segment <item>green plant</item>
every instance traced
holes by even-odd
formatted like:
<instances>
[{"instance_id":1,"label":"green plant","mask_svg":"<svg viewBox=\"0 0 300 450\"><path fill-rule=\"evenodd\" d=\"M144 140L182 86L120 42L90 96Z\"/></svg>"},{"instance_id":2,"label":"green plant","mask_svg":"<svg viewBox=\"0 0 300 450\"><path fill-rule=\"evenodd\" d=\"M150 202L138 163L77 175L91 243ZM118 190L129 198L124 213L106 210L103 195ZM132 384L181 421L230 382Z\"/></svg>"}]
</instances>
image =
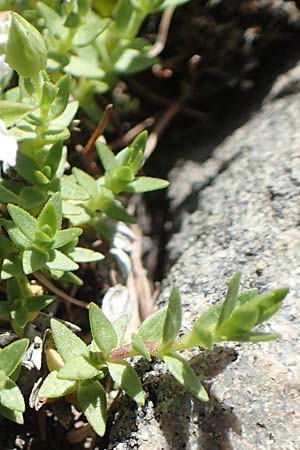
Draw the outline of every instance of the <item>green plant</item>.
<instances>
[{"instance_id":1,"label":"green plant","mask_svg":"<svg viewBox=\"0 0 300 450\"><path fill-rule=\"evenodd\" d=\"M17 12L22 12L44 34L48 52L48 71L56 77L62 73L66 73L77 79L77 83L73 85L72 94L91 117L95 119L95 111L99 112L99 108L93 98L94 93L101 94L113 88L121 75L129 75L147 69L158 60L150 55L151 44L147 39L137 36L140 28L146 17L150 14L161 11L170 6L176 6L187 2L189 0L114 0L108 1L74 0L66 2L59 2L51 0L38 2L34 1L22 0L16 5L9 1L4 2L3 9L16 8ZM13 58L18 65L18 55Z\"/></svg>"},{"instance_id":2,"label":"green plant","mask_svg":"<svg viewBox=\"0 0 300 450\"><path fill-rule=\"evenodd\" d=\"M211 350L214 344L225 341L237 341L254 342L276 339L279 334L253 331L255 327L271 317L280 307L289 289L281 289L258 295L256 288L239 293L240 273L236 273L229 284L225 300L214 305L195 322L190 332L178 338L181 326L181 301L178 289L173 289L170 296L168 306L158 311L145 320L140 327L137 334L132 334L130 344L123 346L123 340L127 322L127 318L123 316L111 324L98 306L92 302L89 307L89 319L93 340L88 346L64 325L55 319L50 320L55 346L62 359L51 365L52 370L44 381L38 395L43 398L57 398L76 392L78 403L95 432L101 436L105 433L106 415L106 394L101 382L107 375L139 405L144 405L145 395L140 379L127 359L133 356L140 356L148 360L153 357L162 359L175 379L197 398L202 401L208 401L209 397L204 387L192 368L177 352L199 346Z\"/></svg>"},{"instance_id":3,"label":"green plant","mask_svg":"<svg viewBox=\"0 0 300 450\"><path fill-rule=\"evenodd\" d=\"M0 350L0 415L1 415L19 424L23 424L23 413L25 410L25 403L21 391L15 382L19 375L22 358L28 346L28 339L22 339L12 343Z\"/></svg>"},{"instance_id":4,"label":"green plant","mask_svg":"<svg viewBox=\"0 0 300 450\"><path fill-rule=\"evenodd\" d=\"M137 175L144 162L147 133L143 132L128 146L115 155L100 137L95 144L99 161L103 167L103 175L96 179L83 170L68 164L68 148L63 142L70 137L70 130L79 123L75 118L79 103L72 96L76 96L83 104L90 101L90 94L113 87L120 74L130 74L154 63L148 53L148 42L135 36L148 13L185 2L185 0L121 0L101 2L78 1L58 2L50 0L45 2L21 1L16 5L35 23L40 25L42 34L22 16L15 12L8 13L5 20L0 22L0 159L2 163L0 182L0 274L1 282L0 321L8 321L19 337L27 336L28 324L55 299L42 290L37 296L33 284L34 278L81 285L83 281L75 273L81 263L101 261L103 254L90 249L90 240L84 230L93 228L95 240L112 234L107 218L132 223L134 218L120 201L120 193L136 193L165 188L169 184L164 180ZM200 400L207 401L208 396L198 377L178 352L196 346L211 349L215 343L229 340L253 342L277 338L278 334L264 333L254 328L277 311L287 293L287 288L260 295L254 290L238 293L241 274L236 274L230 282L225 300L215 305L195 322L190 332L178 338L181 325L181 304L179 290L173 290L167 307L155 313L143 322L136 334L132 334L130 344L123 345L128 317L121 317L111 324L96 304L89 304L89 318L93 341L87 345L58 320L52 318L51 327L56 348L46 351L49 374L38 392L41 398L58 398L72 395L96 433L104 435L106 423L106 395L102 382L108 376L139 405L145 404L145 395L141 382L128 359L133 356L163 359L174 378ZM0 414L21 424L25 407L21 392L15 383L20 371L21 361L28 344L28 339L21 339L0 350ZM15 87L10 84L13 69L18 76ZM13 3L5 1L6 9Z\"/></svg>"},{"instance_id":5,"label":"green plant","mask_svg":"<svg viewBox=\"0 0 300 450\"><path fill-rule=\"evenodd\" d=\"M54 84L45 70L46 62L46 49L43 38L27 21L14 12L8 16L9 25L5 50L6 60L19 74L19 86L7 91L5 100L0 101L0 115L3 121L2 141L4 148L2 159L12 167L0 181L0 201L3 207L0 240L1 279L6 281L7 301L0 301L0 320L10 320L14 329L21 337L28 322L54 299L50 296L34 296L28 276L41 272L52 279L82 284L80 278L74 273L79 267L78 263L97 262L103 258L103 254L78 245L79 238L87 224L102 233L107 217L131 223L135 221L118 199L119 192L144 192L166 187L168 183L160 179L136 176L143 163L147 134L142 132L130 145L115 156L100 139L96 144L104 169L104 175L97 180L79 168L73 167L71 176L64 173L67 166L67 149L62 142L71 135L68 128L78 107L77 102L69 101L71 81L69 75L65 75ZM10 128L8 133L4 126Z\"/></svg>"}]
</instances>

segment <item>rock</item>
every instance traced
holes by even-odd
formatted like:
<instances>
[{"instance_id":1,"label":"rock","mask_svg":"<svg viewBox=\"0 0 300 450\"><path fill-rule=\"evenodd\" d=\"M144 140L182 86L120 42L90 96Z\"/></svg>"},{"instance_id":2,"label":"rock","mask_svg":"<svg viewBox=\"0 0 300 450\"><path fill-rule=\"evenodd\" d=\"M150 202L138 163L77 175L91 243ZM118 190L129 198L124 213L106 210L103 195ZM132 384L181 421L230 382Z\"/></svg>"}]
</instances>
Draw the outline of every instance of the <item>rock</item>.
<instances>
[{"instance_id":1,"label":"rock","mask_svg":"<svg viewBox=\"0 0 300 450\"><path fill-rule=\"evenodd\" d=\"M188 162L183 166L177 179L173 179L173 203L185 182L185 193L180 200L182 210L188 203L191 213L185 213L179 233L171 239L170 250L175 262L164 284L164 289L160 299L160 307L164 304L172 286L180 287L183 303L183 329L187 330L199 315L211 304L223 298L229 278L237 269L243 272L242 287L247 288L257 286L262 291L289 285L290 293L282 309L263 327L267 330L276 330L282 334L281 340L255 344L224 344L207 353L197 349L185 354L205 384L210 394L210 402L202 404L187 393L174 381L160 362L138 364L137 368L142 377L148 398L145 406L137 408L132 402L124 398L110 433L110 450L136 449L145 450L230 450L299 450L300 410L299 392L300 388L300 304L299 300L300 288L300 95L292 95L265 105L262 110L218 147L210 160L198 167L193 166L193 177L189 177L192 165ZM187 199L193 197L192 208Z\"/></svg>"}]
</instances>

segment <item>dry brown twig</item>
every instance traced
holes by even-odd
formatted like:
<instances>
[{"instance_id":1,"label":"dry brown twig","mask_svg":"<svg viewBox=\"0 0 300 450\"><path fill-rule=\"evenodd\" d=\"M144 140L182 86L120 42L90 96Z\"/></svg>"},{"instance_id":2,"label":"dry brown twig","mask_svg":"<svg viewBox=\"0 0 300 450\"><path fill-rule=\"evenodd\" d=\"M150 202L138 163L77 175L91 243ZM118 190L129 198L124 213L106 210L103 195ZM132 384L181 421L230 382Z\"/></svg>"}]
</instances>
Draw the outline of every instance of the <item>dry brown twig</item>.
<instances>
[{"instance_id":1,"label":"dry brown twig","mask_svg":"<svg viewBox=\"0 0 300 450\"><path fill-rule=\"evenodd\" d=\"M170 107L166 110L157 123L153 131L149 136L146 147L144 155L144 162L148 159L155 149L159 138L163 133L170 123L171 121L179 111L181 106L191 94L196 80L196 69L202 58L198 55L194 55L189 62L189 71L190 79L188 83L186 82L182 93L178 99L170 105Z\"/></svg>"},{"instance_id":2,"label":"dry brown twig","mask_svg":"<svg viewBox=\"0 0 300 450\"><path fill-rule=\"evenodd\" d=\"M104 112L96 128L89 139L85 146L79 145L76 146L76 151L79 153L81 161L85 171L93 175L97 175L99 172L99 168L95 162L94 157L92 153L95 143L98 137L102 136L105 128L109 120L112 111L113 105L109 103L105 108Z\"/></svg>"},{"instance_id":3,"label":"dry brown twig","mask_svg":"<svg viewBox=\"0 0 300 450\"><path fill-rule=\"evenodd\" d=\"M83 149L82 152L85 156L89 153L90 153L93 148L98 137L102 136L111 114L113 106L112 104L108 104L105 108L104 112L97 126L92 135Z\"/></svg>"},{"instance_id":4,"label":"dry brown twig","mask_svg":"<svg viewBox=\"0 0 300 450\"><path fill-rule=\"evenodd\" d=\"M47 278L40 272L35 272L33 275L40 283L52 292L62 299L68 302L86 309L88 309L88 304L71 296L63 291L57 287Z\"/></svg>"},{"instance_id":5,"label":"dry brown twig","mask_svg":"<svg viewBox=\"0 0 300 450\"><path fill-rule=\"evenodd\" d=\"M175 9L175 7L168 7L164 12L159 26L159 30L154 45L150 51L148 52L148 56L151 58L158 56L163 50L165 47L171 22Z\"/></svg>"},{"instance_id":6,"label":"dry brown twig","mask_svg":"<svg viewBox=\"0 0 300 450\"><path fill-rule=\"evenodd\" d=\"M149 128L154 124L155 120L153 117L149 117L132 128L125 134L120 138L116 139L116 140L109 144L110 148L115 151L126 146L130 144L135 137L141 132L144 130Z\"/></svg>"}]
</instances>

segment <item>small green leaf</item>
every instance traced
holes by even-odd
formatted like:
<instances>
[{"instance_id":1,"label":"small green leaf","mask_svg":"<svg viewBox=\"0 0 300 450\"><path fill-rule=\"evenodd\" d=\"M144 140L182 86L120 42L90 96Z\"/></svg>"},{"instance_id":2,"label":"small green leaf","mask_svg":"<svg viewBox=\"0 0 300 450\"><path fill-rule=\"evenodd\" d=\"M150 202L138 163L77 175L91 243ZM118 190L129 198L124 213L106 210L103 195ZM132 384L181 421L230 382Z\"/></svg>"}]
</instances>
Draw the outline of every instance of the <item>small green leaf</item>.
<instances>
[{"instance_id":1,"label":"small green leaf","mask_svg":"<svg viewBox=\"0 0 300 450\"><path fill-rule=\"evenodd\" d=\"M259 317L257 323L257 325L270 318L281 306L282 302L289 292L289 288L280 288L270 292L262 294L251 300L252 305L257 305L259 309Z\"/></svg>"},{"instance_id":2,"label":"small green leaf","mask_svg":"<svg viewBox=\"0 0 300 450\"><path fill-rule=\"evenodd\" d=\"M34 174L39 170L39 167L35 160L30 157L26 154L24 152L18 151L17 157L16 170L23 178L31 183L35 184L36 182L36 178Z\"/></svg>"},{"instance_id":3,"label":"small green leaf","mask_svg":"<svg viewBox=\"0 0 300 450\"><path fill-rule=\"evenodd\" d=\"M197 321L193 326L193 327L190 333L183 337L182 342L183 340L183 347L186 348L190 348L194 347L199 346L205 347L209 349L212 349L213 345L214 342L212 333L204 327Z\"/></svg>"},{"instance_id":4,"label":"small green leaf","mask_svg":"<svg viewBox=\"0 0 300 450\"><path fill-rule=\"evenodd\" d=\"M78 264L77 264L71 259L58 250L52 250L50 257L49 255L49 260L46 264L46 265L49 270L70 271L76 270L79 268Z\"/></svg>"},{"instance_id":5,"label":"small green leaf","mask_svg":"<svg viewBox=\"0 0 300 450\"><path fill-rule=\"evenodd\" d=\"M114 329L117 336L117 344L116 348L120 348L123 344L124 338L128 323L128 317L125 315L124 315L115 320L112 324ZM1 306L1 302L0 304Z\"/></svg>"},{"instance_id":6,"label":"small green leaf","mask_svg":"<svg viewBox=\"0 0 300 450\"><path fill-rule=\"evenodd\" d=\"M99 157L106 172L108 172L112 174L117 170L118 166L116 159L114 154L108 146L98 138L95 144L97 152Z\"/></svg>"},{"instance_id":7,"label":"small green leaf","mask_svg":"<svg viewBox=\"0 0 300 450\"><path fill-rule=\"evenodd\" d=\"M21 412L13 410L6 408L0 404L0 415L20 425L24 424L23 415Z\"/></svg>"},{"instance_id":8,"label":"small green leaf","mask_svg":"<svg viewBox=\"0 0 300 450\"><path fill-rule=\"evenodd\" d=\"M63 367L59 370L57 375L59 379L70 380L82 380L91 379L97 377L102 371L96 367L90 360L88 356L84 355L80 355L72 358L67 361Z\"/></svg>"},{"instance_id":9,"label":"small green leaf","mask_svg":"<svg viewBox=\"0 0 300 450\"><path fill-rule=\"evenodd\" d=\"M145 401L145 394L142 387L142 384L135 371L132 367L128 362L124 361L112 362L108 362L108 366L110 374L115 383L121 387L138 405L144 405Z\"/></svg>"},{"instance_id":10,"label":"small green leaf","mask_svg":"<svg viewBox=\"0 0 300 450\"><path fill-rule=\"evenodd\" d=\"M150 361L151 360L151 356L143 341L141 337L133 333L132 333L131 337L132 349L134 353L134 354L143 356L146 359Z\"/></svg>"},{"instance_id":11,"label":"small green leaf","mask_svg":"<svg viewBox=\"0 0 300 450\"><path fill-rule=\"evenodd\" d=\"M4 227L13 243L15 244L17 248L30 248L32 247L32 243L18 227L10 220L6 220L4 223Z\"/></svg>"},{"instance_id":12,"label":"small green leaf","mask_svg":"<svg viewBox=\"0 0 300 450\"><path fill-rule=\"evenodd\" d=\"M89 319L93 338L97 345L99 349L103 352L105 356L108 356L113 349L117 347L117 336L114 329L112 325L106 317L101 310L94 302L89 305Z\"/></svg>"},{"instance_id":13,"label":"small green leaf","mask_svg":"<svg viewBox=\"0 0 300 450\"><path fill-rule=\"evenodd\" d=\"M51 233L51 237L55 235L57 230L57 222L56 209L52 201L52 198L50 198L40 213L38 217L38 228L42 230L45 224L49 226L49 230ZM59 192L58 194L55 195L59 195Z\"/></svg>"},{"instance_id":14,"label":"small green leaf","mask_svg":"<svg viewBox=\"0 0 300 450\"><path fill-rule=\"evenodd\" d=\"M130 158L130 162L133 163L135 162L136 158L139 158L139 154L141 151L143 155L146 148L147 141L148 137L148 133L145 129L136 137L130 145L129 147L131 156Z\"/></svg>"},{"instance_id":15,"label":"small green leaf","mask_svg":"<svg viewBox=\"0 0 300 450\"><path fill-rule=\"evenodd\" d=\"M60 355L65 362L76 356L80 355L84 355L88 356L88 351L87 347L83 341L78 337L68 328L56 319L51 319L51 328L56 347Z\"/></svg>"},{"instance_id":16,"label":"small green leaf","mask_svg":"<svg viewBox=\"0 0 300 450\"><path fill-rule=\"evenodd\" d=\"M73 251L68 253L69 257L76 262L81 263L93 262L102 260L104 257L100 252L96 252L90 249L80 247L76 247Z\"/></svg>"},{"instance_id":17,"label":"small green leaf","mask_svg":"<svg viewBox=\"0 0 300 450\"><path fill-rule=\"evenodd\" d=\"M21 265L19 259L13 258L9 259L8 258L4 259L2 264L1 279L4 280L11 278L13 276L17 276L21 274L23 270Z\"/></svg>"},{"instance_id":18,"label":"small green leaf","mask_svg":"<svg viewBox=\"0 0 300 450\"><path fill-rule=\"evenodd\" d=\"M76 77L84 77L90 79L101 79L105 77L105 72L97 66L91 62L89 62L76 56L70 56L70 60L68 65L64 67L64 71Z\"/></svg>"},{"instance_id":19,"label":"small green leaf","mask_svg":"<svg viewBox=\"0 0 300 450\"><path fill-rule=\"evenodd\" d=\"M253 289L251 289L240 292L237 298L235 308L237 308L255 297L257 297L258 291L257 287Z\"/></svg>"},{"instance_id":20,"label":"small green leaf","mask_svg":"<svg viewBox=\"0 0 300 450\"><path fill-rule=\"evenodd\" d=\"M58 170L58 169L63 157L63 146L62 142L57 142L48 150L47 155L44 161L44 166L47 166L51 168L51 179L55 176Z\"/></svg>"},{"instance_id":21,"label":"small green leaf","mask_svg":"<svg viewBox=\"0 0 300 450\"><path fill-rule=\"evenodd\" d=\"M164 356L163 358L169 370L176 380L181 384L198 399L201 401L206 402L209 400L208 394L190 365L187 364L185 360L177 354L173 353Z\"/></svg>"},{"instance_id":22,"label":"small green leaf","mask_svg":"<svg viewBox=\"0 0 300 450\"><path fill-rule=\"evenodd\" d=\"M34 249L32 250L25 250L23 253L22 261L23 269L25 274L30 274L34 272L39 270L44 267L48 260L48 255L47 253L40 250Z\"/></svg>"},{"instance_id":23,"label":"small green leaf","mask_svg":"<svg viewBox=\"0 0 300 450\"><path fill-rule=\"evenodd\" d=\"M7 376L4 370L1 369L0 372L0 391L4 388L7 380Z\"/></svg>"},{"instance_id":24,"label":"small green leaf","mask_svg":"<svg viewBox=\"0 0 300 450\"><path fill-rule=\"evenodd\" d=\"M18 206L11 204L10 203L7 207L9 213L12 219L15 224L22 232L28 239L34 242L37 228L37 220L27 212L23 209Z\"/></svg>"},{"instance_id":25,"label":"small green leaf","mask_svg":"<svg viewBox=\"0 0 300 450\"><path fill-rule=\"evenodd\" d=\"M76 389L76 381L64 380L57 378L57 371L51 371L48 375L44 381L40 389L38 394L40 398L57 398L65 396L75 391Z\"/></svg>"},{"instance_id":26,"label":"small green leaf","mask_svg":"<svg viewBox=\"0 0 300 450\"><path fill-rule=\"evenodd\" d=\"M19 198L17 194L16 194L11 190L4 186L2 179L0 182L0 202L3 203L11 203L18 204L19 202Z\"/></svg>"},{"instance_id":27,"label":"small green leaf","mask_svg":"<svg viewBox=\"0 0 300 450\"><path fill-rule=\"evenodd\" d=\"M122 53L119 59L115 62L114 67L114 71L118 73L127 74L127 75L142 71L153 65L157 60L157 59L148 56L148 52L149 48L145 49L127 48Z\"/></svg>"},{"instance_id":28,"label":"small green leaf","mask_svg":"<svg viewBox=\"0 0 300 450\"><path fill-rule=\"evenodd\" d=\"M24 331L24 329L28 322L28 312L23 303L22 302L18 302L16 307L12 310L11 311L11 323L12 327L14 330L18 335L22 335Z\"/></svg>"},{"instance_id":29,"label":"small green leaf","mask_svg":"<svg viewBox=\"0 0 300 450\"><path fill-rule=\"evenodd\" d=\"M24 412L25 410L25 404L24 399L20 390L16 384L11 380L7 379L5 386L0 392L0 401L1 405L9 409L15 410L20 412Z\"/></svg>"},{"instance_id":30,"label":"small green leaf","mask_svg":"<svg viewBox=\"0 0 300 450\"><path fill-rule=\"evenodd\" d=\"M119 220L128 223L135 223L135 220L133 216L126 211L126 210L118 200L112 198L106 197L102 197L101 200L101 204L100 209L104 212L111 218L115 220Z\"/></svg>"},{"instance_id":31,"label":"small green leaf","mask_svg":"<svg viewBox=\"0 0 300 450\"><path fill-rule=\"evenodd\" d=\"M77 184L75 179L72 175L70 176L64 176L61 180L61 196L63 200L71 200L82 201L89 200L90 196L87 192L87 191L82 189L82 187Z\"/></svg>"},{"instance_id":32,"label":"small green leaf","mask_svg":"<svg viewBox=\"0 0 300 450\"><path fill-rule=\"evenodd\" d=\"M36 296L30 297L26 299L26 303L25 304L26 308L29 312L33 312L38 311L45 308L46 307L54 301L54 297L53 296L45 295L38 295Z\"/></svg>"},{"instance_id":33,"label":"small green leaf","mask_svg":"<svg viewBox=\"0 0 300 450\"><path fill-rule=\"evenodd\" d=\"M55 36L60 39L63 37L66 32L66 30L64 26L63 25L63 20L62 18L56 11L46 4L42 3L43 2L38 2L36 6L37 9L43 18L45 22L45 24L48 30L51 30L51 33Z\"/></svg>"},{"instance_id":34,"label":"small green leaf","mask_svg":"<svg viewBox=\"0 0 300 450\"><path fill-rule=\"evenodd\" d=\"M179 289L173 288L170 295L168 306L163 329L162 344L164 349L170 347L173 342L178 335L180 330L182 317L181 301Z\"/></svg>"},{"instance_id":35,"label":"small green leaf","mask_svg":"<svg viewBox=\"0 0 300 450\"><path fill-rule=\"evenodd\" d=\"M163 330L167 312L167 306L157 311L148 317L141 325L138 331L138 335L141 337L144 342L151 341L155 342L159 342L162 340Z\"/></svg>"},{"instance_id":36,"label":"small green leaf","mask_svg":"<svg viewBox=\"0 0 300 450\"><path fill-rule=\"evenodd\" d=\"M4 370L8 376L12 374L16 368L21 362L24 354L27 348L29 343L28 339L19 339L0 350L0 370Z\"/></svg>"},{"instance_id":37,"label":"small green leaf","mask_svg":"<svg viewBox=\"0 0 300 450\"><path fill-rule=\"evenodd\" d=\"M56 83L55 87L58 88L58 92L54 100L50 109L50 115L51 119L53 119L60 116L65 110L67 106L69 98L69 95L71 87L71 78L68 74L59 79L60 80Z\"/></svg>"},{"instance_id":38,"label":"small green leaf","mask_svg":"<svg viewBox=\"0 0 300 450\"><path fill-rule=\"evenodd\" d=\"M72 167L72 172L77 182L81 187L85 191L90 195L93 196L97 196L98 194L98 186L95 179L91 176L82 170L75 167Z\"/></svg>"},{"instance_id":39,"label":"small green leaf","mask_svg":"<svg viewBox=\"0 0 300 450\"><path fill-rule=\"evenodd\" d=\"M80 228L67 228L69 229L61 230L56 233L55 240L52 246L54 249L62 247L76 240L82 233L82 229Z\"/></svg>"},{"instance_id":40,"label":"small green leaf","mask_svg":"<svg viewBox=\"0 0 300 450\"><path fill-rule=\"evenodd\" d=\"M89 44L94 41L97 37L99 35L107 28L111 21L110 19L100 19L97 15L90 12L88 16L84 25L79 27L74 37L73 44L74 46L83 47Z\"/></svg>"},{"instance_id":41,"label":"small green leaf","mask_svg":"<svg viewBox=\"0 0 300 450\"><path fill-rule=\"evenodd\" d=\"M11 102L12 101L1 100L0 103L0 116L1 118L4 122L6 126L9 126L14 124L17 120L22 118L27 113L31 110L33 109L31 105L27 105L23 103Z\"/></svg>"},{"instance_id":42,"label":"small green leaf","mask_svg":"<svg viewBox=\"0 0 300 450\"><path fill-rule=\"evenodd\" d=\"M219 318L217 324L216 329L218 329L222 324L225 320L229 318L235 307L236 300L238 296L239 286L240 285L241 273L237 272L232 278L229 283L226 295Z\"/></svg>"},{"instance_id":43,"label":"small green leaf","mask_svg":"<svg viewBox=\"0 0 300 450\"><path fill-rule=\"evenodd\" d=\"M124 189L126 192L137 193L147 192L156 190L163 189L169 186L169 182L168 181L156 178L146 177L139 177L133 181L127 184L126 188Z\"/></svg>"},{"instance_id":44,"label":"small green leaf","mask_svg":"<svg viewBox=\"0 0 300 450\"><path fill-rule=\"evenodd\" d=\"M78 387L77 395L79 404L87 419L89 423L94 430L99 436L103 436L105 432L106 424L106 395L104 390L101 384L97 381L91 380L79 382Z\"/></svg>"},{"instance_id":45,"label":"small green leaf","mask_svg":"<svg viewBox=\"0 0 300 450\"><path fill-rule=\"evenodd\" d=\"M46 193L41 191L40 190L33 187L26 186L21 189L19 196L19 205L24 209L28 211L36 208L39 209L44 205L47 198Z\"/></svg>"},{"instance_id":46,"label":"small green leaf","mask_svg":"<svg viewBox=\"0 0 300 450\"><path fill-rule=\"evenodd\" d=\"M248 308L241 308L235 311L229 319L223 323L221 327L217 329L217 334L222 335L230 336L234 333L240 332L245 332L249 331L256 326L259 316L259 312L258 308L251 304L246 306Z\"/></svg>"}]
</instances>

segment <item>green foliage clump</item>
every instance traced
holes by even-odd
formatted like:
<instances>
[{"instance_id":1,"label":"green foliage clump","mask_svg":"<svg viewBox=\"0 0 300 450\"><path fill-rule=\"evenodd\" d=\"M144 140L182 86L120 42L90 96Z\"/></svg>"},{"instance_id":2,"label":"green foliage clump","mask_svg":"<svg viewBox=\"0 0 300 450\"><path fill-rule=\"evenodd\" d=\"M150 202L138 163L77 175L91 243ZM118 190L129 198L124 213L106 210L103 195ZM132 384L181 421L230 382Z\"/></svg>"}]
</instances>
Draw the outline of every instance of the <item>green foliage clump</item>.
<instances>
[{"instance_id":1,"label":"green foliage clump","mask_svg":"<svg viewBox=\"0 0 300 450\"><path fill-rule=\"evenodd\" d=\"M23 413L25 410L25 404L23 396L19 388L16 384L16 381L19 375L20 371L22 358L28 346L28 339L21 339L12 343L0 350L0 414L5 417L19 424L23 424Z\"/></svg>"},{"instance_id":2,"label":"green foliage clump","mask_svg":"<svg viewBox=\"0 0 300 450\"><path fill-rule=\"evenodd\" d=\"M38 395L43 398L57 398L75 392L79 405L91 426L99 436L104 436L106 423L106 395L101 381L109 374L116 385L120 388L139 405L145 404L145 393L138 375L127 359L133 356L139 356L149 360L154 357L163 360L174 378L198 399L205 402L209 400L207 392L192 368L178 352L195 347L203 347L211 350L214 344L225 341L236 341L255 342L275 339L280 335L273 333L264 333L253 329L274 314L280 307L289 289L280 289L260 295L253 289L239 293L240 273L236 273L230 282L225 300L214 305L195 322L190 332L185 335L178 337L181 327L181 319L182 313L179 289L172 290L167 307L157 311L142 323L137 334L132 333L130 345L122 346L128 318L123 316L111 324L98 306L92 302L89 306L89 319L93 340L88 346L64 325L55 319L51 319L51 328L56 348L63 361L56 369L51 371L43 383Z\"/></svg>"},{"instance_id":3,"label":"green foliage clump","mask_svg":"<svg viewBox=\"0 0 300 450\"><path fill-rule=\"evenodd\" d=\"M32 283L33 278L80 285L84 282L75 274L81 263L101 261L103 254L85 247L86 229L93 229L96 239L107 235L107 218L130 223L135 221L120 200L120 193L142 193L167 187L168 181L138 175L143 165L148 133L143 132L127 147L115 155L101 138L95 142L98 159L102 164L104 174L97 179L81 169L69 165L66 141L70 136L70 130L79 122L75 119L79 103L90 108L92 94L106 91L114 85L121 74L129 74L148 68L154 61L149 55L150 44L136 35L148 14L183 3L187 0L144 0L70 1L66 2L25 0L17 3L18 10L26 15L30 22L16 12L9 12L0 27L0 159L3 163L0 179L0 276L3 295L0 301L0 321L7 321L20 338L26 335L29 323L54 300L53 296L35 293ZM38 396L43 399L61 398L72 394L93 429L101 436L106 432L106 394L102 382L108 376L139 405L144 405L145 397L141 381L128 359L135 355L146 359L157 358L162 359L176 380L201 401L208 401L208 394L194 371L178 352L198 346L210 349L217 343L225 341L245 341L254 342L276 338L278 334L264 333L254 328L277 312L288 290L280 289L260 295L254 290L239 293L240 274L236 274L230 282L225 300L213 306L197 320L189 332L178 338L181 326L181 303L179 291L175 288L171 293L168 306L158 311L144 321L136 334L132 334L130 344L123 345L128 318L124 316L111 323L96 304L89 304L89 320L93 342L86 344L57 319L50 320L55 346L46 356L50 372L43 382ZM0 415L22 424L25 405L20 389L16 385L22 359L30 341L24 337L0 350ZM16 86L11 85L13 69L18 76ZM13 8L15 3L6 0L5 9ZM32 24L39 26L39 32Z\"/></svg>"}]
</instances>

